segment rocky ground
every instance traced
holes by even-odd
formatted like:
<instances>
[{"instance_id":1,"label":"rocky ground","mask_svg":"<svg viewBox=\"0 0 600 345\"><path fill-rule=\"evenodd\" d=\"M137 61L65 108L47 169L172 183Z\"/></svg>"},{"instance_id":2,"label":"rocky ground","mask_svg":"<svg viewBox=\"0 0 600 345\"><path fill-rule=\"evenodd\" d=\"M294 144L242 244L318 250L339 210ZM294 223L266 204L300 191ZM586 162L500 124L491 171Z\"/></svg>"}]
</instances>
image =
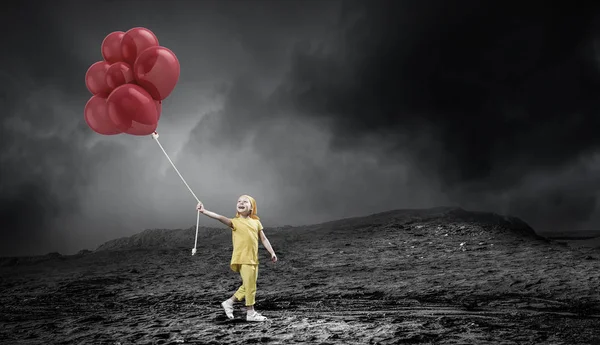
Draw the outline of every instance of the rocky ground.
<instances>
[{"instance_id":1,"label":"rocky ground","mask_svg":"<svg viewBox=\"0 0 600 345\"><path fill-rule=\"evenodd\" d=\"M537 237L529 227L518 219L441 208L428 210L404 210L304 227L265 229L281 261L275 264L268 262L267 252L261 247L262 262L260 267L257 308L271 320L265 324L245 323L242 305L237 306L235 320L227 320L219 305L240 285L239 277L228 269L232 241L227 229L203 229L198 242L198 254L191 256L195 230L149 230L132 237L112 241L91 252L70 256L56 254L33 258L7 258L0 260L0 340L7 344L234 344L238 343L307 344L600 344L600 253L597 249L573 248Z\"/></svg>"}]
</instances>

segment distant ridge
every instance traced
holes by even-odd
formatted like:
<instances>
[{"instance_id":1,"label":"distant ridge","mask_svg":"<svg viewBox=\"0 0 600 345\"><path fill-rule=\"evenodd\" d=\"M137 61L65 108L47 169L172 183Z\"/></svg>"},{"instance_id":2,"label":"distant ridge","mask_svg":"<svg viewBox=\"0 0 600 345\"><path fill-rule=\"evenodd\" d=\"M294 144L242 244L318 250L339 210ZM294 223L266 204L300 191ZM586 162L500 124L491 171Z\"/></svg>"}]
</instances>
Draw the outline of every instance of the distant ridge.
<instances>
[{"instance_id":1,"label":"distant ridge","mask_svg":"<svg viewBox=\"0 0 600 345\"><path fill-rule=\"evenodd\" d=\"M550 232L544 233L540 232L540 235L549 239L558 240L584 240L596 238L600 238L600 230L569 230L571 231L554 232Z\"/></svg>"},{"instance_id":2,"label":"distant ridge","mask_svg":"<svg viewBox=\"0 0 600 345\"><path fill-rule=\"evenodd\" d=\"M193 245L195 237L195 226L187 229L177 229L173 230L167 229L148 229L132 236L119 238L108 241L98 247L96 251L132 249L157 248L162 248L166 249L175 248L188 248ZM201 238L211 237L224 232L222 228L216 228L200 227L198 233Z\"/></svg>"},{"instance_id":3,"label":"distant ridge","mask_svg":"<svg viewBox=\"0 0 600 345\"><path fill-rule=\"evenodd\" d=\"M368 223L372 225L378 225L382 222L386 222L392 219L402 219L411 218L415 221L420 221L431 220L437 218L444 219L455 222L457 221L472 222L482 225L504 225L509 227L514 230L520 231L524 234L540 237L527 223L516 217L505 216L489 212L468 211L458 207L436 207L427 209L404 209L394 210L373 214L367 216L348 218L332 221L316 225L316 226L329 225L339 226L346 224L355 224L353 225Z\"/></svg>"},{"instance_id":4,"label":"distant ridge","mask_svg":"<svg viewBox=\"0 0 600 345\"><path fill-rule=\"evenodd\" d=\"M457 207L436 207L427 209L404 209L394 210L367 215L341 219L312 225L296 226L269 227L265 229L270 233L286 233L292 234L296 231L326 233L331 230L337 233L359 229L375 231L379 228L399 227L403 228L413 223L417 224L455 224L462 223L476 225L493 234L509 233L515 236L525 238L549 239L537 233L526 223L519 218L501 215L493 213L468 211ZM182 249L189 250L193 247L195 238L195 226L185 229L148 229L128 237L117 238L106 242L97 247L95 251L83 250L74 255L62 255L58 253L51 253L40 256L18 257L8 257L0 258L0 266L10 266L18 264L31 264L44 261L55 260L63 260L69 257L82 257L98 252L129 250L162 249ZM198 245L204 245L208 242L213 243L219 243L230 236L226 228L200 227L198 237Z\"/></svg>"},{"instance_id":5,"label":"distant ridge","mask_svg":"<svg viewBox=\"0 0 600 345\"><path fill-rule=\"evenodd\" d=\"M281 231L292 232L296 230L301 231L325 229L340 230L369 226L374 227L392 224L396 222L408 223L437 220L452 223L461 222L500 227L494 231L502 229L527 237L540 238L530 226L518 218L499 215L494 213L467 211L461 208L451 207L437 207L426 209L406 209L394 210L363 216L341 219L312 225L298 226L286 226L274 228L267 227L265 231ZM154 248L161 249L177 248L188 249L193 246L195 235L195 227L190 228L172 230L162 229L149 229L129 237L118 238L107 242L99 246L96 251ZM199 232L199 238L203 238L228 235L224 228L214 228L200 227Z\"/></svg>"}]
</instances>

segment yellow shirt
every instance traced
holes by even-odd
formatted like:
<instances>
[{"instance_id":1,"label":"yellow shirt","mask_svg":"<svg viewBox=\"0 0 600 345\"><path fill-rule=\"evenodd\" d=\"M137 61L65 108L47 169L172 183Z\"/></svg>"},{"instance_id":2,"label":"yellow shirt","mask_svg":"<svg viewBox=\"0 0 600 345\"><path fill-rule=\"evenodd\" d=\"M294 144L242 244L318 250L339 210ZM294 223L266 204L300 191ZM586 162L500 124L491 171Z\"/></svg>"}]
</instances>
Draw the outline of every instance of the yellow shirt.
<instances>
[{"instance_id":1,"label":"yellow shirt","mask_svg":"<svg viewBox=\"0 0 600 345\"><path fill-rule=\"evenodd\" d=\"M234 265L243 264L251 264L258 265L258 244L259 232L264 229L260 221L250 218L237 217L230 219L233 225L232 232L233 251L231 261L232 270L236 271Z\"/></svg>"}]
</instances>

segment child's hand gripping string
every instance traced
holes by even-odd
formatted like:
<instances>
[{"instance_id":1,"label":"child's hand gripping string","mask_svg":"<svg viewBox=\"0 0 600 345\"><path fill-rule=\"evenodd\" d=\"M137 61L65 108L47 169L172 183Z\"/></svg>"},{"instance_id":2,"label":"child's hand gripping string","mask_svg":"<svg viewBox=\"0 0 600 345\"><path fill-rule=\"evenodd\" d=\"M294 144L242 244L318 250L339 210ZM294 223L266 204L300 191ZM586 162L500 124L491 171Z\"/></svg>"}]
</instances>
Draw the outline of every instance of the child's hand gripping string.
<instances>
[{"instance_id":1,"label":"child's hand gripping string","mask_svg":"<svg viewBox=\"0 0 600 345\"><path fill-rule=\"evenodd\" d=\"M226 225L230 227L233 227L231 220L226 217L210 211L206 210L202 202L199 202L197 206L197 210L201 213L209 217L217 220Z\"/></svg>"}]
</instances>

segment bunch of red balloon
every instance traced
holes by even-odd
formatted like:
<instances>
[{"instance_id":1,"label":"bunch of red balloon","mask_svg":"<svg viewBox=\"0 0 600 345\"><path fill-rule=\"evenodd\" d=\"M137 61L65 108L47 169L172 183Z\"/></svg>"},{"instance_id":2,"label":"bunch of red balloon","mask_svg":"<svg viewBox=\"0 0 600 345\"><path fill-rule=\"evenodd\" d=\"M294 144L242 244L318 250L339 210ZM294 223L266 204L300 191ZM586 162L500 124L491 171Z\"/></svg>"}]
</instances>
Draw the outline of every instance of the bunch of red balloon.
<instances>
[{"instance_id":1,"label":"bunch of red balloon","mask_svg":"<svg viewBox=\"0 0 600 345\"><path fill-rule=\"evenodd\" d=\"M103 60L92 64L85 75L86 86L93 95L85 105L84 118L89 127L97 133L104 135L114 135L122 133L134 135L149 135L156 131L162 110L161 102L171 94L177 84L180 73L179 61L172 51L159 45L157 38L149 29L138 27L125 32L119 31L113 32L106 36L101 45Z\"/></svg>"}]
</instances>

